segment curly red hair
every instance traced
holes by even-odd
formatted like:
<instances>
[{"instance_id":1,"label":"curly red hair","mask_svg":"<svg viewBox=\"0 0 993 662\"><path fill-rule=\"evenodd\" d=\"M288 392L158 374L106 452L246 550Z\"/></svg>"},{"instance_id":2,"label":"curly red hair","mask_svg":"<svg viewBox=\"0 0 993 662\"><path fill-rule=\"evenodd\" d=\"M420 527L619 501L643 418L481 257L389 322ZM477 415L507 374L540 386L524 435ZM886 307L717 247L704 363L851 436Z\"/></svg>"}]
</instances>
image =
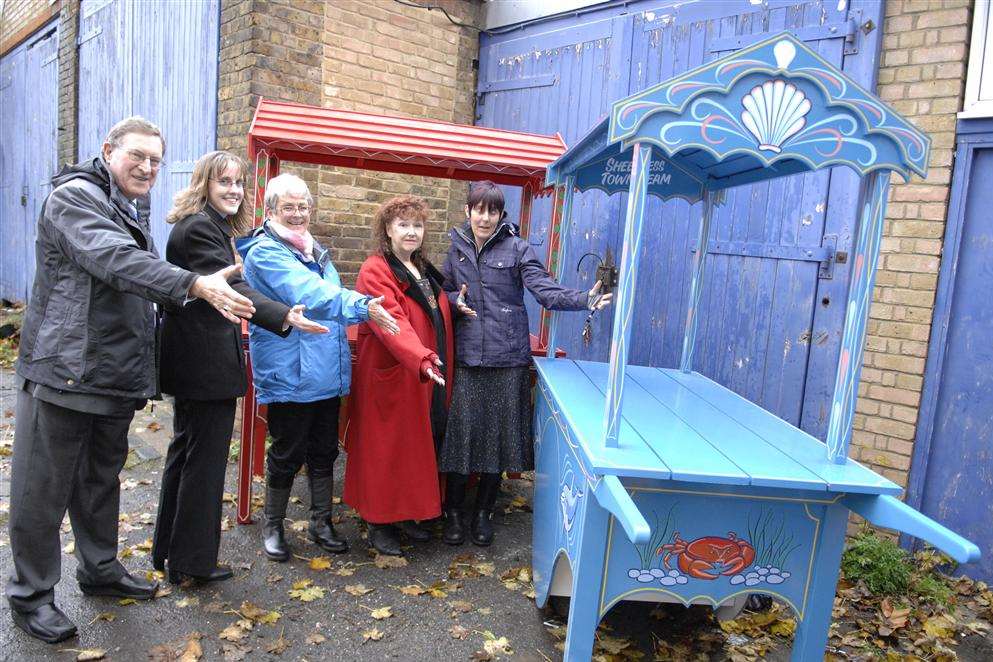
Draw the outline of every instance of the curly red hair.
<instances>
[{"instance_id":1,"label":"curly red hair","mask_svg":"<svg viewBox=\"0 0 993 662\"><path fill-rule=\"evenodd\" d=\"M372 231L376 252L384 256L392 253L391 240L387 233L387 228L394 219L401 218L408 220L420 220L426 227L431 215L431 211L426 201L419 196L406 194L394 197L382 204L374 216L372 227ZM422 249L418 248L412 255L412 261L417 268L423 271L426 261L422 254Z\"/></svg>"}]
</instances>

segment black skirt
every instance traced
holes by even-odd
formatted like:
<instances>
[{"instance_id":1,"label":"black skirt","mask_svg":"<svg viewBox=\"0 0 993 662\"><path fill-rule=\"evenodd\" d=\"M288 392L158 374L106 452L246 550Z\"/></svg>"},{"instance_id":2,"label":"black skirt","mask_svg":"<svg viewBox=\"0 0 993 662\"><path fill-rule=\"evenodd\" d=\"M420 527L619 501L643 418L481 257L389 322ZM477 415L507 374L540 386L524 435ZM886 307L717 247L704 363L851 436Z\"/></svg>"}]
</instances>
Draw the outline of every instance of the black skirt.
<instances>
[{"instance_id":1,"label":"black skirt","mask_svg":"<svg viewBox=\"0 0 993 662\"><path fill-rule=\"evenodd\" d=\"M531 392L529 370L528 366L495 368L458 366L455 372L452 398L446 434L439 455L439 471L464 474L481 473L519 472L532 470L534 466L532 435Z\"/></svg>"}]
</instances>

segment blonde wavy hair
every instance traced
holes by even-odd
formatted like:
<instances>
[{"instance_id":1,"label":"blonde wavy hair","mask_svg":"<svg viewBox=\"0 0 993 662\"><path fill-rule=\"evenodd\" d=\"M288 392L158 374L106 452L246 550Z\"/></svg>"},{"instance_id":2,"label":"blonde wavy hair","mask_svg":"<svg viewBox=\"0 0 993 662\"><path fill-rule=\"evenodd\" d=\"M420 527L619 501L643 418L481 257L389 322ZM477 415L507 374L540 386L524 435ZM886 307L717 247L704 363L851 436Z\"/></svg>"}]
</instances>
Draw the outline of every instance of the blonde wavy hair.
<instances>
[{"instance_id":1,"label":"blonde wavy hair","mask_svg":"<svg viewBox=\"0 0 993 662\"><path fill-rule=\"evenodd\" d=\"M210 179L219 179L230 165L237 165L242 180L247 182L249 171L246 161L232 153L218 150L205 154L195 164L189 186L175 194L173 205L166 218L167 223L174 223L186 217L203 210L207 203ZM247 234L253 228L253 215L247 191L236 213L226 218L235 236Z\"/></svg>"}]
</instances>

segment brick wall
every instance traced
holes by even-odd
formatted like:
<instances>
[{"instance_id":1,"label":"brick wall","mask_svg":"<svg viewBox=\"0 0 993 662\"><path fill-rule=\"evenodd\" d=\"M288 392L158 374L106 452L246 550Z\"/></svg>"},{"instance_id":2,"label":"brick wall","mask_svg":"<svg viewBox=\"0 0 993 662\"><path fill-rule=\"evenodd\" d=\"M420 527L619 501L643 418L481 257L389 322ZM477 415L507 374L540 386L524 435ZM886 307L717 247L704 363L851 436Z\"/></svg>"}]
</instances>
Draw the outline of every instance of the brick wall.
<instances>
[{"instance_id":1,"label":"brick wall","mask_svg":"<svg viewBox=\"0 0 993 662\"><path fill-rule=\"evenodd\" d=\"M867 344L854 428L852 455L903 486L907 481L920 402L952 172L956 118L964 90L971 16L969 0L887 0L878 94L933 138L928 178L923 180L916 176L907 185L898 179L891 188L880 263L869 320Z\"/></svg>"},{"instance_id":2,"label":"brick wall","mask_svg":"<svg viewBox=\"0 0 993 662\"><path fill-rule=\"evenodd\" d=\"M390 0L346 1L327 3L311 0L222 0L218 125L218 147L244 153L248 127L259 96L334 108L408 116L471 124L473 120L475 80L473 61L478 51L478 34L474 29L453 25L441 12L405 6ZM332 249L333 258L346 283L353 283L355 274L371 248L369 221L380 203L394 195L411 192L425 197L436 214L428 229L428 252L438 260L447 241L443 231L459 218L467 185L443 180L332 168L317 168L285 163L281 171L298 173L309 183L319 210L312 226L315 235ZM430 3L443 5L457 22L479 25L480 3L451 1Z\"/></svg>"},{"instance_id":3,"label":"brick wall","mask_svg":"<svg viewBox=\"0 0 993 662\"><path fill-rule=\"evenodd\" d=\"M59 0L8 0L2 4L0 16L0 56L14 48L59 12Z\"/></svg>"},{"instance_id":4,"label":"brick wall","mask_svg":"<svg viewBox=\"0 0 993 662\"><path fill-rule=\"evenodd\" d=\"M78 49L76 42L78 33L80 0L62 0L60 14L59 68L58 121L59 130L58 141L58 164L77 162L78 145L76 128L78 91Z\"/></svg>"}]
</instances>

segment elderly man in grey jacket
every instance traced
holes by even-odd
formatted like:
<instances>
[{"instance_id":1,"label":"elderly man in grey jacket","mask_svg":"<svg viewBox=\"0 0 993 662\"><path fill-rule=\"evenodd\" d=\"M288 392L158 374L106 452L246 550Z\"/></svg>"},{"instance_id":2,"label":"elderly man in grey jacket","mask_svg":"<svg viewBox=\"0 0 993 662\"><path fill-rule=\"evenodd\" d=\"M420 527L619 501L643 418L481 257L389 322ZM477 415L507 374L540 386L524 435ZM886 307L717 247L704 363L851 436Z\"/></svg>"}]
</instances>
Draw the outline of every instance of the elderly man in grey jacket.
<instances>
[{"instance_id":1,"label":"elderly man in grey jacket","mask_svg":"<svg viewBox=\"0 0 993 662\"><path fill-rule=\"evenodd\" d=\"M98 158L65 168L53 180L53 190L44 203L38 225L36 248L37 271L23 325L17 372L19 379L12 472L9 527L14 569L6 588L14 623L30 635L52 644L75 635L76 627L54 604L54 586L60 579L60 523L68 510L75 538L79 586L85 594L144 599L153 598L158 584L129 574L117 559L119 476L128 452L127 433L135 411L157 393L156 354L156 316L153 304L181 306L197 297L207 300L233 323L254 313L251 302L230 288L226 281L240 266L202 277L159 260L153 244L146 214L139 214L137 202L146 200L162 164L165 145L159 128L143 119L131 116L111 128Z\"/></svg>"}]
</instances>

